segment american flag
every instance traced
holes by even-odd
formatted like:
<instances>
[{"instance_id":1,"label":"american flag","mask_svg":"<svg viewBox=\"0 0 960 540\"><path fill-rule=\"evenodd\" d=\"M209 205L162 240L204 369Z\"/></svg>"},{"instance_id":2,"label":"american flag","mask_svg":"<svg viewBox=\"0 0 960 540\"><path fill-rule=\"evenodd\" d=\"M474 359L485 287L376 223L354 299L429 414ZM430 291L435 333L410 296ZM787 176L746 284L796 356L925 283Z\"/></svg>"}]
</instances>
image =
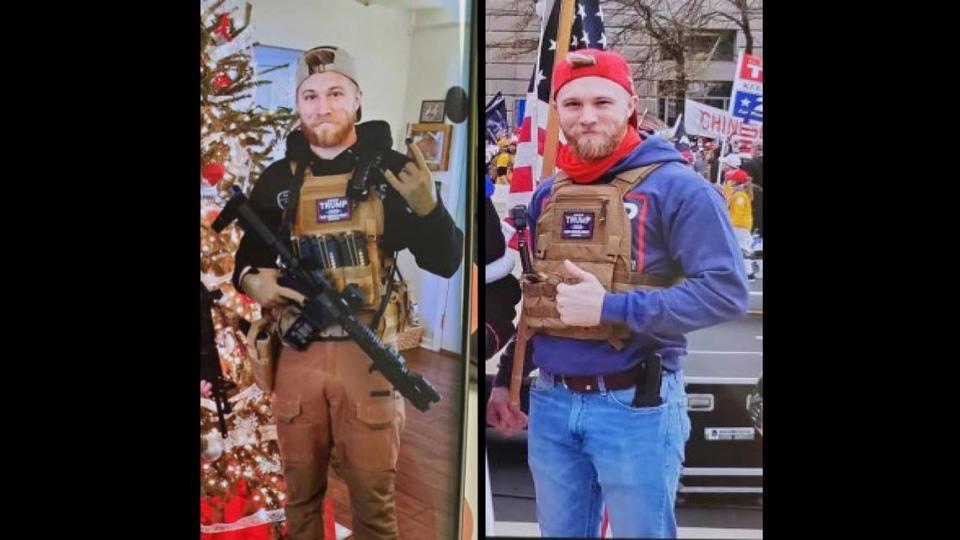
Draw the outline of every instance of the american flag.
<instances>
[{"instance_id":1,"label":"american flag","mask_svg":"<svg viewBox=\"0 0 960 540\"><path fill-rule=\"evenodd\" d=\"M542 0L538 5L538 12L547 17L542 18L540 42L538 58L533 71L528 88L524 117L519 134L517 150L508 200L510 208L517 204L528 204L536 183L541 174L551 89L551 81L554 62L560 6L561 0ZM569 51L585 48L606 49L607 39L604 33L603 12L598 0L577 0L574 7L574 17Z\"/></svg>"}]
</instances>

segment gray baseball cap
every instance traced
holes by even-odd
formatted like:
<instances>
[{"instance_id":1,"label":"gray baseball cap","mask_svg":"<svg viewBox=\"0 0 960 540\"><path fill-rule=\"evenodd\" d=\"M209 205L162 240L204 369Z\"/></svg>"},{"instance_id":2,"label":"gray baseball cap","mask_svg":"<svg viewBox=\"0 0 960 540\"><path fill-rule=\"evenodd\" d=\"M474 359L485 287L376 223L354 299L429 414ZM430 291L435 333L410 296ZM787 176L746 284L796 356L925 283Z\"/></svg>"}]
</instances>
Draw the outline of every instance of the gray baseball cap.
<instances>
[{"instance_id":1,"label":"gray baseball cap","mask_svg":"<svg viewBox=\"0 0 960 540\"><path fill-rule=\"evenodd\" d=\"M339 73L349 78L359 87L355 61L349 53L342 49L335 46L319 46L306 51L300 59L297 66L296 79L297 89L304 80L313 74L330 71Z\"/></svg>"},{"instance_id":2,"label":"gray baseball cap","mask_svg":"<svg viewBox=\"0 0 960 540\"><path fill-rule=\"evenodd\" d=\"M298 62L296 76L296 93L304 80L313 74L330 71L339 73L349 78L359 87L356 65L352 56L344 50L335 46L319 46L306 51ZM362 117L362 108L358 108L355 119L359 121Z\"/></svg>"}]
</instances>

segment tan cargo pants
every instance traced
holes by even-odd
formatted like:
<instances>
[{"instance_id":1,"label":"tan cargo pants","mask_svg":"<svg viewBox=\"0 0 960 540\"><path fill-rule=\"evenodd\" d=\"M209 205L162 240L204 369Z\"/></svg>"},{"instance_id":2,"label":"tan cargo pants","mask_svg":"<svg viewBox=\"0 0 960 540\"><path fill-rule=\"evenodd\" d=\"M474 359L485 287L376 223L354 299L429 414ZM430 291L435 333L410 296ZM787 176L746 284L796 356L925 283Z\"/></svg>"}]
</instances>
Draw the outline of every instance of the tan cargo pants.
<instances>
[{"instance_id":1,"label":"tan cargo pants","mask_svg":"<svg viewBox=\"0 0 960 540\"><path fill-rule=\"evenodd\" d=\"M287 491L286 514L289 540L321 540L324 536L322 506L331 454L335 454L334 466L348 486L354 518L354 537L358 540L394 540L399 538L395 502L395 483L400 437L405 421L404 401L380 372L368 373L370 360L353 341L324 341L313 343L303 352L283 346L279 358L272 404L275 417Z\"/></svg>"}]
</instances>

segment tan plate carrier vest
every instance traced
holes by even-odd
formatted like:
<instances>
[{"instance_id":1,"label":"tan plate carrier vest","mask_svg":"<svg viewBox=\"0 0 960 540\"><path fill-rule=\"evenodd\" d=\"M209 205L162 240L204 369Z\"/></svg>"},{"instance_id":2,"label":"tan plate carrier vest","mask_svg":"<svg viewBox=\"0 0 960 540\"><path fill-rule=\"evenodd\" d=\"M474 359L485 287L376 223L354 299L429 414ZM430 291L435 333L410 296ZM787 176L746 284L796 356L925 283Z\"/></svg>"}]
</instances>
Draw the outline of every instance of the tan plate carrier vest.
<instances>
[{"instance_id":1,"label":"tan plate carrier vest","mask_svg":"<svg viewBox=\"0 0 960 540\"><path fill-rule=\"evenodd\" d=\"M619 325L602 325L594 327L574 327L562 322L556 306L556 287L560 282L577 283L564 267L564 260L568 259L582 269L596 276L607 291L619 293L642 288L653 289L666 288L682 281L682 276L665 276L633 272L631 253L632 238L630 224L623 201L624 196L662 164L658 163L621 172L610 183L585 185L573 183L563 172L558 174L552 187L548 203L537 221L533 270L545 278L539 282L523 281L523 306L525 321L530 335L539 331L554 336L591 340L606 340L619 350L630 335L629 328Z\"/></svg>"},{"instance_id":2,"label":"tan plate carrier vest","mask_svg":"<svg viewBox=\"0 0 960 540\"><path fill-rule=\"evenodd\" d=\"M382 200L373 190L365 200L357 202L347 197L347 187L353 173L321 176L313 176L307 166L300 193L299 202L292 232L295 238L308 235L318 236L362 231L366 239L368 262L367 266L348 266L324 270L324 274L337 291L342 291L350 282L356 284L363 293L363 306L355 314L365 324L370 324L386 289L386 281L396 261L382 253L380 245L384 229L384 210ZM399 279L394 282L390 300L375 332L384 342L389 344L395 341L396 334L405 328L408 314L406 284ZM332 215L328 213L321 218L320 204L340 203L342 210ZM296 163L291 161L290 165L295 175Z\"/></svg>"}]
</instances>

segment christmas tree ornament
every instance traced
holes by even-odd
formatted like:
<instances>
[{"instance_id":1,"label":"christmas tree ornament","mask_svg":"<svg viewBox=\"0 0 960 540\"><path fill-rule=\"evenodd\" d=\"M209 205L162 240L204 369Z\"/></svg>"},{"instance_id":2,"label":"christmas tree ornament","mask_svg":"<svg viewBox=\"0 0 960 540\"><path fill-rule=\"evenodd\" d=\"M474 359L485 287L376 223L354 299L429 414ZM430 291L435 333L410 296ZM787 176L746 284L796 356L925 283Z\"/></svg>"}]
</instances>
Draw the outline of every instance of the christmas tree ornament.
<instances>
[{"instance_id":1,"label":"christmas tree ornament","mask_svg":"<svg viewBox=\"0 0 960 540\"><path fill-rule=\"evenodd\" d=\"M231 30L231 20L227 14L222 14L220 18L219 23L216 29L214 29L212 33L219 36L228 42L232 41Z\"/></svg>"},{"instance_id":2,"label":"christmas tree ornament","mask_svg":"<svg viewBox=\"0 0 960 540\"><path fill-rule=\"evenodd\" d=\"M209 461L217 461L223 455L224 447L221 435L218 431L214 430L201 437L201 442L202 454L205 459Z\"/></svg>"},{"instance_id":3,"label":"christmas tree ornament","mask_svg":"<svg viewBox=\"0 0 960 540\"><path fill-rule=\"evenodd\" d=\"M214 78L213 83L214 88L220 93L227 89L234 81L226 74L221 74Z\"/></svg>"},{"instance_id":4,"label":"christmas tree ornament","mask_svg":"<svg viewBox=\"0 0 960 540\"><path fill-rule=\"evenodd\" d=\"M201 167L201 176L212 186L214 186L222 180L225 175L225 167L218 163L209 163Z\"/></svg>"}]
</instances>

